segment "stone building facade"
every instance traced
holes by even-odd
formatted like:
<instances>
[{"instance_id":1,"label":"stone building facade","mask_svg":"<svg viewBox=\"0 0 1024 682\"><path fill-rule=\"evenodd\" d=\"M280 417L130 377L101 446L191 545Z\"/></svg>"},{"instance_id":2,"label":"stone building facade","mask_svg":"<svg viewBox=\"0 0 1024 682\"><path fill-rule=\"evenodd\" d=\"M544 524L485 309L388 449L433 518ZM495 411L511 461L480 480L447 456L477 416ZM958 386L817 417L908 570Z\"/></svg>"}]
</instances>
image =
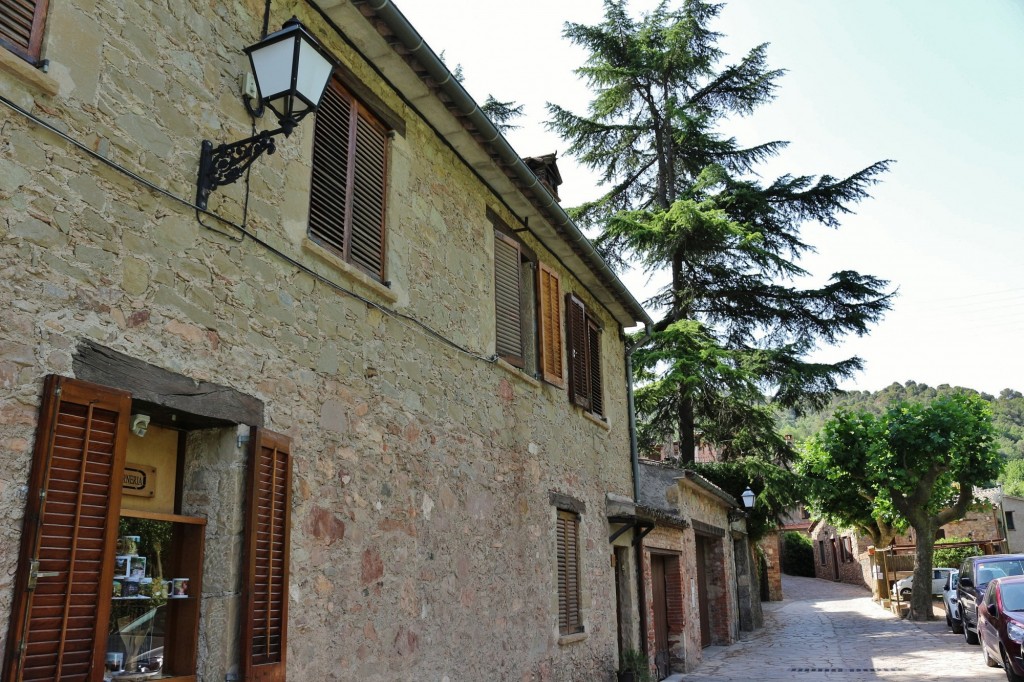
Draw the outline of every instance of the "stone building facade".
<instances>
[{"instance_id":1,"label":"stone building facade","mask_svg":"<svg viewBox=\"0 0 1024 682\"><path fill-rule=\"evenodd\" d=\"M642 562L647 647L660 673L691 671L701 662L703 648L713 645L727 645L737 640L740 630L752 630L761 623L760 596L752 563L752 545L747 539L745 525L736 500L695 472L656 462L640 461L640 503L652 527L642 540L643 555Z\"/></svg>"},{"instance_id":2,"label":"stone building facade","mask_svg":"<svg viewBox=\"0 0 1024 682\"><path fill-rule=\"evenodd\" d=\"M186 592L169 596L160 655L181 679L255 679L264 672L292 680L612 680L619 651L639 644L634 554L609 545L608 498L632 496L623 329L651 320L394 6L342 0L276 3L236 3L79 0L38 5L42 38L0 47L0 378L0 508L9 521L0 532L0 647L5 651L4 679L46 679L45 666L66 665L67 679L96 680L142 646L126 633L149 626L118 599L161 599L158 577L190 579ZM310 117L238 182L216 190L205 214L192 206L201 139L230 142L275 125L248 117L238 82L248 68L241 49L295 14L339 64L330 95L352 123L337 133L360 153L367 134L383 151L379 165L380 243L370 264L347 250L358 226L344 221L344 240L309 232L314 172L345 158L319 160L328 117ZM34 532L75 508L73 525L88 535L90 570L49 568ZM75 593L62 602L91 644L64 663L37 634L42 598ZM712 630L717 643L735 636L735 606L722 595L724 614ZM726 530L722 503L701 501L688 514ZM520 334L509 342L509 317L496 314L496 301L513 302ZM359 203L365 159L357 156L347 191ZM152 527L167 530L161 545L144 530L115 546L119 530ZM62 456L74 449L81 476L62 479ZM729 535L719 543L723 566L732 566ZM92 596L72 590L79 578L94 585ZM122 570L113 556L139 557ZM73 640L59 628L46 637Z\"/></svg>"}]
</instances>

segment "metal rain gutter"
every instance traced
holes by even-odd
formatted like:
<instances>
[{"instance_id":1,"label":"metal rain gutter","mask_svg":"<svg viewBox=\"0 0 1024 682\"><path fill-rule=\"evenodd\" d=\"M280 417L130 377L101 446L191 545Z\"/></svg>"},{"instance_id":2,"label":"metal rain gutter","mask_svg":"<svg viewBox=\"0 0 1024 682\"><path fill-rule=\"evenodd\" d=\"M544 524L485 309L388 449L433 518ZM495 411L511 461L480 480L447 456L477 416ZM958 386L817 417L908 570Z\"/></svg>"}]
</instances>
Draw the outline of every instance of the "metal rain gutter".
<instances>
[{"instance_id":1,"label":"metal rain gutter","mask_svg":"<svg viewBox=\"0 0 1024 682\"><path fill-rule=\"evenodd\" d=\"M514 173L533 194L548 219L561 230L586 263L594 269L616 296L630 308L635 320L649 326L654 322L577 226L502 135L391 0L370 0L365 4L375 12L407 49L423 66L438 85L452 100L454 107L476 127L485 143L492 145L502 161L513 169Z\"/></svg>"}]
</instances>

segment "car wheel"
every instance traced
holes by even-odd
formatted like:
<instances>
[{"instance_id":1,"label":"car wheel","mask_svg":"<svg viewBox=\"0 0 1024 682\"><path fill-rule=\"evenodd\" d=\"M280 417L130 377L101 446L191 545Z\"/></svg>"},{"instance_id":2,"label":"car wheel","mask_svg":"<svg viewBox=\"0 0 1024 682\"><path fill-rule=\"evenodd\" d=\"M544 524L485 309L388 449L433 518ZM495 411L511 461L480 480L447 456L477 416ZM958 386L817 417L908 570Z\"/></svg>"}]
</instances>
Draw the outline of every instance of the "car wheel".
<instances>
[{"instance_id":1,"label":"car wheel","mask_svg":"<svg viewBox=\"0 0 1024 682\"><path fill-rule=\"evenodd\" d=\"M984 662L986 666L991 667L999 667L999 662L992 658L989 653L988 650L983 641L981 643L981 650Z\"/></svg>"},{"instance_id":2,"label":"car wheel","mask_svg":"<svg viewBox=\"0 0 1024 682\"><path fill-rule=\"evenodd\" d=\"M975 645L979 644L978 634L970 631L968 622L965 619L962 624L963 628L963 632L966 643L970 645Z\"/></svg>"},{"instance_id":3,"label":"car wheel","mask_svg":"<svg viewBox=\"0 0 1024 682\"><path fill-rule=\"evenodd\" d=\"M959 619L953 618L951 625L952 632L955 634L961 634L963 631L963 622Z\"/></svg>"},{"instance_id":4,"label":"car wheel","mask_svg":"<svg viewBox=\"0 0 1024 682\"><path fill-rule=\"evenodd\" d=\"M952 621L951 617L947 611L945 615L946 620L947 624L948 627L952 627L953 622Z\"/></svg>"},{"instance_id":5,"label":"car wheel","mask_svg":"<svg viewBox=\"0 0 1024 682\"><path fill-rule=\"evenodd\" d=\"M1024 678L1016 673L1013 669L1004 648L1000 647L1000 651L1003 667L1005 671L1008 682L1024 682Z\"/></svg>"}]
</instances>

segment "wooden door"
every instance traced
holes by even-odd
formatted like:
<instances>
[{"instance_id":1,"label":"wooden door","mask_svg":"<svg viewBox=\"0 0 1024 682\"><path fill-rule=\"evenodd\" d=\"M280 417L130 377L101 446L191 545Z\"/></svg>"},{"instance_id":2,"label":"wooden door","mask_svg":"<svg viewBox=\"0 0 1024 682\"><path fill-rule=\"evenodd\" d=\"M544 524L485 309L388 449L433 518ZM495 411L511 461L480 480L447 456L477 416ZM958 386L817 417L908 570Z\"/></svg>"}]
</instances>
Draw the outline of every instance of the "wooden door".
<instances>
[{"instance_id":1,"label":"wooden door","mask_svg":"<svg viewBox=\"0 0 1024 682\"><path fill-rule=\"evenodd\" d=\"M661 658L663 654L667 654L668 648L668 617L665 562L665 557L660 555L650 555L651 571L653 619L655 635L655 654L656 660Z\"/></svg>"},{"instance_id":2,"label":"wooden door","mask_svg":"<svg viewBox=\"0 0 1024 682\"><path fill-rule=\"evenodd\" d=\"M38 429L22 539L22 546L3 678L12 682L94 682L102 679L106 637L112 593L112 574L131 401L129 393L52 375L46 381Z\"/></svg>"},{"instance_id":3,"label":"wooden door","mask_svg":"<svg viewBox=\"0 0 1024 682\"><path fill-rule=\"evenodd\" d=\"M701 639L701 646L706 647L712 644L709 602L708 592L706 558L708 552L706 546L707 540L698 536L695 543L696 551L696 580Z\"/></svg>"}]
</instances>

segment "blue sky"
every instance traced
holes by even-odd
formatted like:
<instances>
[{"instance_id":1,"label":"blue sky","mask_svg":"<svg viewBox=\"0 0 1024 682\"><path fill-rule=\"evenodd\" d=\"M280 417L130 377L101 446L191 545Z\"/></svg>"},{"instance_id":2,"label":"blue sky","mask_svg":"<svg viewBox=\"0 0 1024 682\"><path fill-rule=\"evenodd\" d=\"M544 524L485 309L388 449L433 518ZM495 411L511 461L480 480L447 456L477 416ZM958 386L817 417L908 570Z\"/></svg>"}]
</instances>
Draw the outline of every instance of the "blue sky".
<instances>
[{"instance_id":1,"label":"blue sky","mask_svg":"<svg viewBox=\"0 0 1024 682\"><path fill-rule=\"evenodd\" d=\"M844 387L875 391L895 381L961 385L996 394L1005 387L1024 391L1024 279L1020 262L1024 255L1021 157L1024 153L1024 0L859 0L736 0L726 4L714 28L725 35L719 45L738 57L756 44L768 42L770 67L786 69L776 100L745 119L729 120L722 129L748 145L778 139L791 141L781 156L760 169L766 181L781 173L846 175L883 158L897 161L870 198L857 206L838 231L807 224L803 235L819 252L800 263L813 274L808 286L823 282L834 270L851 269L889 279L901 290L892 312L864 338L854 338L818 353L825 360L860 355L867 368ZM464 87L481 103L488 94L525 104L527 114L507 139L521 155L534 155L564 150L565 144L542 128L549 100L583 114L589 101L586 87L573 73L586 56L560 36L564 22L596 23L602 19L601 0L518 0L514 3L454 0L400 0L399 7L434 50L465 71ZM567 157L560 157L562 203L569 206L599 195L595 178ZM633 272L622 277L640 300L658 281ZM639 12L654 5L651 0L636 0L629 6Z\"/></svg>"}]
</instances>

